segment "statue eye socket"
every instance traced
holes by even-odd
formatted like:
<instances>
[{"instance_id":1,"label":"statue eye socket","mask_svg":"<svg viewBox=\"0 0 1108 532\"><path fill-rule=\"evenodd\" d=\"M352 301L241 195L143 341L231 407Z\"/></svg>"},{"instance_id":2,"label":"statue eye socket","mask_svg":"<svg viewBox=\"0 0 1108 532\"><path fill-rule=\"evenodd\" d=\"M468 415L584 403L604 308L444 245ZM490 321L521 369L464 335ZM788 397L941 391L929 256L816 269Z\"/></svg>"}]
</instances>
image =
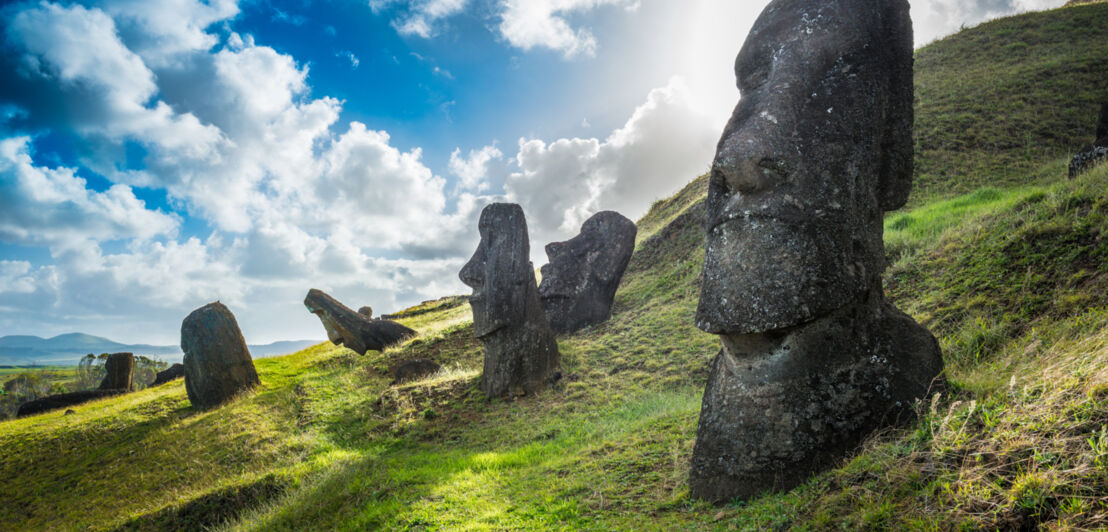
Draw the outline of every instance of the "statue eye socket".
<instances>
[{"instance_id":1,"label":"statue eye socket","mask_svg":"<svg viewBox=\"0 0 1108 532\"><path fill-rule=\"evenodd\" d=\"M765 85L768 81L772 67L773 59L771 54L761 54L746 60L740 59L741 63L738 73L738 82L740 90L745 91L753 90Z\"/></svg>"}]
</instances>

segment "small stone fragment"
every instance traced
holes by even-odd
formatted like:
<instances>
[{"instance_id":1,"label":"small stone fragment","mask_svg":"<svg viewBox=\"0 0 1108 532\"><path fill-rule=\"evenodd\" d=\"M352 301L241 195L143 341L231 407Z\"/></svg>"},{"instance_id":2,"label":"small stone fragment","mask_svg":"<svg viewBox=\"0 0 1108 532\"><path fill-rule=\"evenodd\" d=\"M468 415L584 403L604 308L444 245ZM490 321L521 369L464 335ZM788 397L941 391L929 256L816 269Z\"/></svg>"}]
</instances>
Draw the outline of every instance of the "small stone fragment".
<instances>
[{"instance_id":1,"label":"small stone fragment","mask_svg":"<svg viewBox=\"0 0 1108 532\"><path fill-rule=\"evenodd\" d=\"M373 312L371 306L363 306L358 309L357 313L369 319L373 319Z\"/></svg>"}]
</instances>

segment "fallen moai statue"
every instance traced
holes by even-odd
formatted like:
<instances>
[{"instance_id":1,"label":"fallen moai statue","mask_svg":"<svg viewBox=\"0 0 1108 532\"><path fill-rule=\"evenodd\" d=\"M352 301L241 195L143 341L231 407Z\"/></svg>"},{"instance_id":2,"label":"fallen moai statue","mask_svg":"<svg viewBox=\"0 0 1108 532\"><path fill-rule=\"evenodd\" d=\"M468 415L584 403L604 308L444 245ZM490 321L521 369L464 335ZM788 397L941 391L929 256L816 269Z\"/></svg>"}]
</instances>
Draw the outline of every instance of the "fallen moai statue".
<instances>
[{"instance_id":1,"label":"fallen moai statue","mask_svg":"<svg viewBox=\"0 0 1108 532\"><path fill-rule=\"evenodd\" d=\"M713 361L702 404L690 472L691 495L713 501L752 497L766 491L791 488L849 455L873 431L913 416L913 402L925 396L943 367L939 344L928 331L885 300L880 277L885 267L882 213L903 206L910 192L913 164L913 40L907 0L773 0L758 18L734 64L742 96L721 138L711 172L708 197L706 254L696 326L721 337L722 349Z\"/></svg>"},{"instance_id":2,"label":"fallen moai statue","mask_svg":"<svg viewBox=\"0 0 1108 532\"><path fill-rule=\"evenodd\" d=\"M616 291L633 253L637 228L632 221L614 211L601 211L585 221L578 235L568 241L551 243L544 247L550 261L541 268L542 280L538 291L552 329L557 333L570 333L591 325L604 322L609 318Z\"/></svg>"},{"instance_id":3,"label":"fallen moai statue","mask_svg":"<svg viewBox=\"0 0 1108 532\"><path fill-rule=\"evenodd\" d=\"M381 351L388 347L398 344L418 333L413 330L393 321L382 319L375 320L352 310L322 291L314 288L309 290L304 302L307 309L321 320L330 341L336 345L342 344L361 355L370 350Z\"/></svg>"},{"instance_id":4,"label":"fallen moai statue","mask_svg":"<svg viewBox=\"0 0 1108 532\"><path fill-rule=\"evenodd\" d=\"M480 243L473 256L459 273L460 280L474 290L469 300L472 309L474 335L484 343L485 353L481 387L488 397L533 393L546 386L554 377L559 361L558 346L539 298L533 267L529 259L529 243L526 222L522 208L518 204L496 203L484 207L479 220Z\"/></svg>"},{"instance_id":5,"label":"fallen moai statue","mask_svg":"<svg viewBox=\"0 0 1108 532\"><path fill-rule=\"evenodd\" d=\"M218 301L195 310L183 321L181 331L181 347L184 353L183 361L186 391L191 403L198 408L210 408L223 403L235 396L260 384L251 356L234 316L227 307Z\"/></svg>"},{"instance_id":6,"label":"fallen moai statue","mask_svg":"<svg viewBox=\"0 0 1108 532\"><path fill-rule=\"evenodd\" d=\"M128 390L118 389L108 389L104 390L96 389L54 395L27 402L21 405L17 412L17 417L23 417L57 409L69 407L108 397L124 394Z\"/></svg>"},{"instance_id":7,"label":"fallen moai statue","mask_svg":"<svg viewBox=\"0 0 1108 532\"><path fill-rule=\"evenodd\" d=\"M150 386L157 386L166 383L170 381L184 376L184 364L176 363L167 369L157 373L154 381Z\"/></svg>"}]
</instances>

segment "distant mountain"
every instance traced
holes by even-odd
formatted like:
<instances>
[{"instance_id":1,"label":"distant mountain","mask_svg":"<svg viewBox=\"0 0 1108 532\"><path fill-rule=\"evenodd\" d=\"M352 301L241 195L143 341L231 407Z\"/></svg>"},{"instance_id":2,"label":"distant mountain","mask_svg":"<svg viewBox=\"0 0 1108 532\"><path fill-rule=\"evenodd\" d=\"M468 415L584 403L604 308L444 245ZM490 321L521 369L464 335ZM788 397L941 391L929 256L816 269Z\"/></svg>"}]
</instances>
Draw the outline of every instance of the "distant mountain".
<instances>
[{"instance_id":1,"label":"distant mountain","mask_svg":"<svg viewBox=\"0 0 1108 532\"><path fill-rule=\"evenodd\" d=\"M104 338L81 333L69 333L46 339L40 337L27 335L14 335L0 337L0 365L57 365L76 364L85 354L92 353L130 352L163 360L167 362L180 362L183 356L179 346L160 346L144 344L125 344ZM263 345L248 345L251 355L257 358L291 353L318 343L318 340L298 340L294 341L281 341Z\"/></svg>"}]
</instances>

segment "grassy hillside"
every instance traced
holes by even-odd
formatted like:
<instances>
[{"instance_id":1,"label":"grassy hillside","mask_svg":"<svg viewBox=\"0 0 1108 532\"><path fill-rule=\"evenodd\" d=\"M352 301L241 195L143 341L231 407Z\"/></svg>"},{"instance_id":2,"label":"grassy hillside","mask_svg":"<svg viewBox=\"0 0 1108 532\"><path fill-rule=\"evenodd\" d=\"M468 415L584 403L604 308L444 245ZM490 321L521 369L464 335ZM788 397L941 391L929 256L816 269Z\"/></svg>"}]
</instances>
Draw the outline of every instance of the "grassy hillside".
<instances>
[{"instance_id":1,"label":"grassy hillside","mask_svg":"<svg viewBox=\"0 0 1108 532\"><path fill-rule=\"evenodd\" d=\"M1053 166L1042 166L1043 161L1073 154L1079 147L1092 143L1100 104L1108 98L1108 11L1103 3L1071 7L995 20L964 31L918 50L916 57L916 130L917 174L911 204L917 206L936 199L967 193L983 186L1003 186L1049 182L1059 171Z\"/></svg>"},{"instance_id":2,"label":"grassy hillside","mask_svg":"<svg viewBox=\"0 0 1108 532\"><path fill-rule=\"evenodd\" d=\"M422 334L401 347L364 356L325 343L288 356L257 361L262 388L214 411L198 412L189 408L181 381L80 407L69 417L58 412L0 423L0 530L219 528L233 530L374 529L832 529L1108 527L1108 218L1108 167L1066 182L1061 147L1037 149L1017 167L981 162L976 155L1009 158L1012 150L939 144L930 153L921 146L920 201L885 220L890 266L886 288L891 298L939 336L948 365L949 388L919 405L919 423L873 436L858 455L791 492L718 507L689 499L686 476L708 363L719 341L692 326L703 254L704 177L657 204L639 223L639 240L609 321L560 340L565 378L551 391L513 401L486 401L476 386L482 351L472 334L468 305L461 298L445 298L399 313L396 318ZM1041 27L1078 16L1101 21L1108 7L1100 4L994 22L920 50L920 122L956 132L933 113L958 101L927 95L928 54L946 58L943 68L956 68L967 33L1028 27L1050 40L1055 33ZM390 387L387 369L403 359L433 357L446 369L421 382ZM1057 109L1076 139L1090 117ZM950 174L929 173L929 161L950 161ZM989 61L967 51L966 68ZM1031 40L1018 30L1002 38Z\"/></svg>"}]
</instances>

